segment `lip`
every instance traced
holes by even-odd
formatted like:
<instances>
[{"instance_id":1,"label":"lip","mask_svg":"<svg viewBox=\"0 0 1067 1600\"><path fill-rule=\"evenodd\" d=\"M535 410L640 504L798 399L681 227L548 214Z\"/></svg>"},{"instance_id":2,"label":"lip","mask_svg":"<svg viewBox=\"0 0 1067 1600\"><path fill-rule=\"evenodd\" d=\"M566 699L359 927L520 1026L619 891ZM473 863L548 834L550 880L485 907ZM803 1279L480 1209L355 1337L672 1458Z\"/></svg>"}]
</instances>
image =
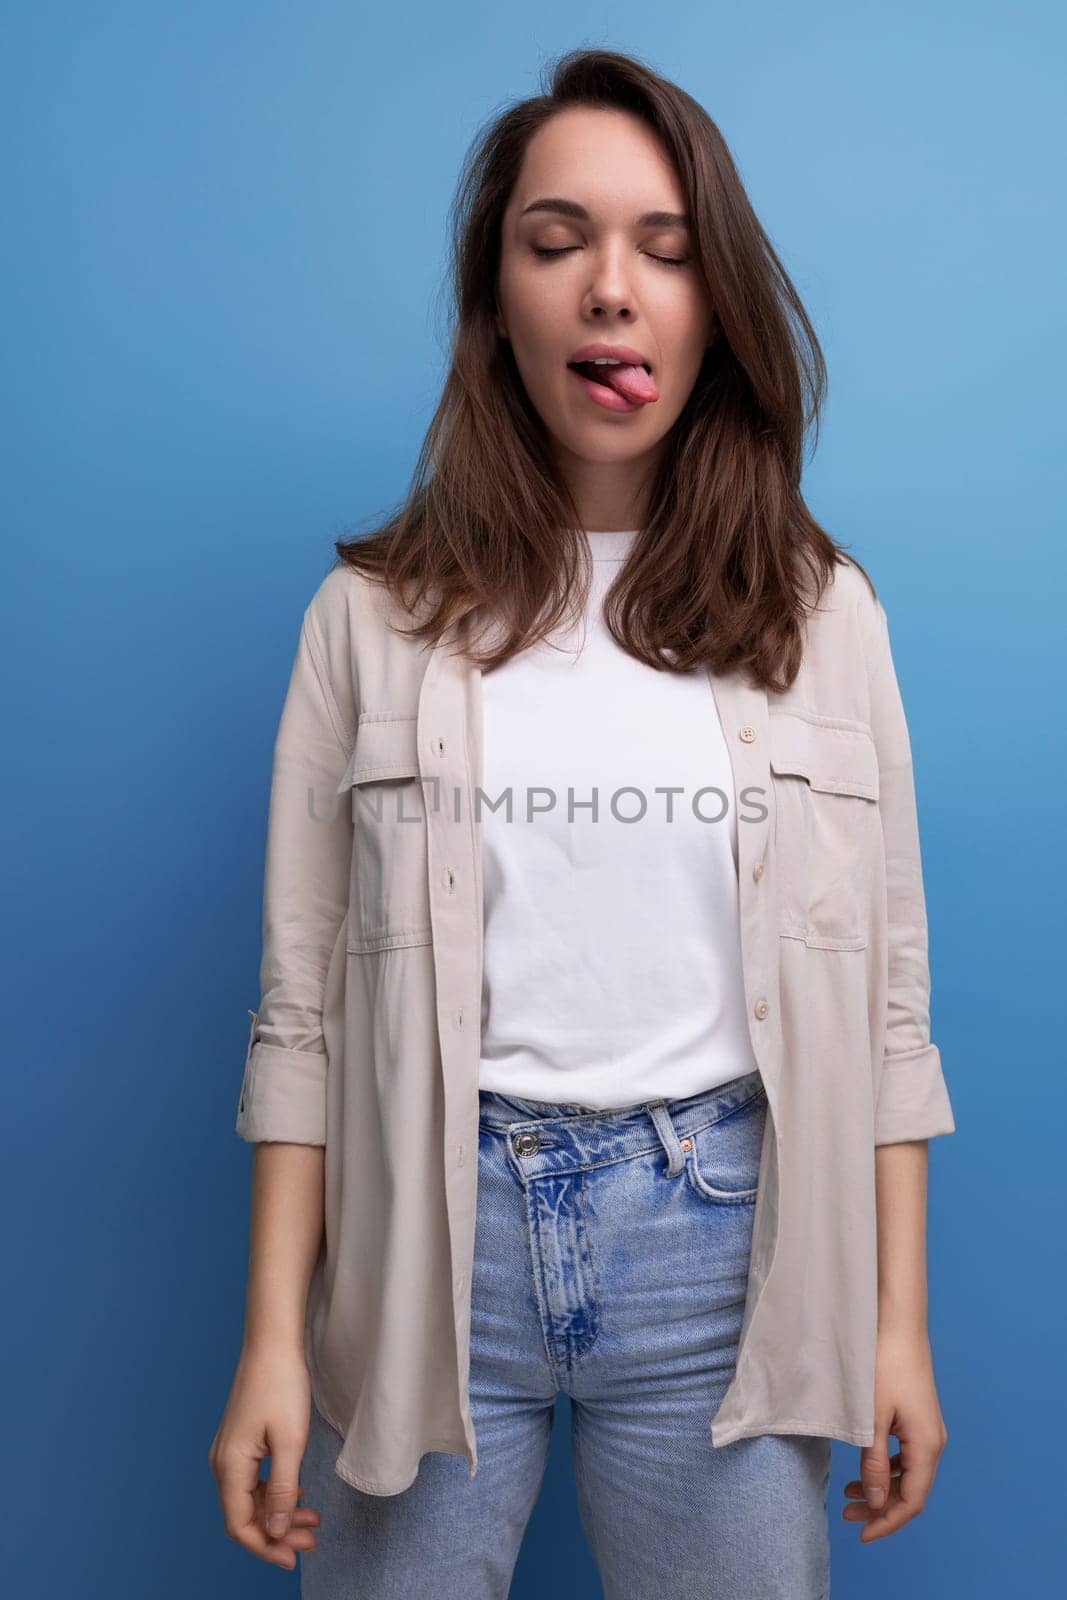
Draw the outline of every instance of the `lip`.
<instances>
[{"instance_id":1,"label":"lip","mask_svg":"<svg viewBox=\"0 0 1067 1600\"><path fill-rule=\"evenodd\" d=\"M629 365L643 366L648 372L652 372L652 366L642 354L631 347L601 343L594 343L582 347L568 358L568 366L579 362L600 359L613 359Z\"/></svg>"}]
</instances>

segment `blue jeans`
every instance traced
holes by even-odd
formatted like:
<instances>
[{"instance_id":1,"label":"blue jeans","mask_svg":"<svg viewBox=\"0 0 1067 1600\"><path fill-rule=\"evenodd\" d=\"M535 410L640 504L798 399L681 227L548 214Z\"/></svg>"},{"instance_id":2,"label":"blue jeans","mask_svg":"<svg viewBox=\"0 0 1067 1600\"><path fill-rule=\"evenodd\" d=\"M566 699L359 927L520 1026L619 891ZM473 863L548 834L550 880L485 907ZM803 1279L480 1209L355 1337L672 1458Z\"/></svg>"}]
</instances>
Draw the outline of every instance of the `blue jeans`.
<instances>
[{"instance_id":1,"label":"blue jeans","mask_svg":"<svg viewBox=\"0 0 1067 1600\"><path fill-rule=\"evenodd\" d=\"M767 1103L758 1072L695 1096L602 1111L481 1091L477 1220L472 1295L470 1397L478 1451L476 1477L459 1454L427 1452L414 1483L397 1496L373 1496L349 1486L332 1470L343 1441L314 1408L302 1475L306 1503L321 1511L316 1549L299 1556L305 1600L504 1600L545 1470L556 1394L570 1396L573 1464L581 1521L608 1600L661 1600L665 1592L707 1600L821 1600L829 1596L829 1438L768 1434L713 1447L708 1426L734 1371L746 1290L752 1221Z\"/></svg>"}]
</instances>

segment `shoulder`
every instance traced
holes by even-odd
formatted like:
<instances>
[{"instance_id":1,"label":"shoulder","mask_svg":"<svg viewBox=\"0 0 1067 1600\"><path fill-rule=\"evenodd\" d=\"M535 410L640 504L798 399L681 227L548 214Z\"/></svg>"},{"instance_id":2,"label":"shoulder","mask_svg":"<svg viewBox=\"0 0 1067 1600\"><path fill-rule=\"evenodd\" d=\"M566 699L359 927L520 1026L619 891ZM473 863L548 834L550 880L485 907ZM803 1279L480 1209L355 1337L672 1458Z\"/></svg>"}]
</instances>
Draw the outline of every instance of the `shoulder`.
<instances>
[{"instance_id":1,"label":"shoulder","mask_svg":"<svg viewBox=\"0 0 1067 1600\"><path fill-rule=\"evenodd\" d=\"M868 573L851 557L842 552L833 568L820 598L818 610L833 613L853 613L863 620L869 621L875 617L880 604Z\"/></svg>"},{"instance_id":2,"label":"shoulder","mask_svg":"<svg viewBox=\"0 0 1067 1600\"><path fill-rule=\"evenodd\" d=\"M305 615L322 638L349 625L355 620L374 616L376 586L354 568L342 562L337 562L320 582L307 604Z\"/></svg>"},{"instance_id":3,"label":"shoulder","mask_svg":"<svg viewBox=\"0 0 1067 1600\"><path fill-rule=\"evenodd\" d=\"M798 707L827 719L844 718L865 723L869 717L869 688L875 664L879 657L880 605L863 567L842 553L816 597L812 576L805 571L801 592L804 605L802 657L796 678L778 701L785 708Z\"/></svg>"},{"instance_id":4,"label":"shoulder","mask_svg":"<svg viewBox=\"0 0 1067 1600\"><path fill-rule=\"evenodd\" d=\"M886 628L886 615L872 579L866 570L846 554L841 554L815 606L811 608L808 620L809 636L816 633L825 648L838 648L854 653L858 647L868 665L877 655L879 641Z\"/></svg>"},{"instance_id":5,"label":"shoulder","mask_svg":"<svg viewBox=\"0 0 1067 1600\"><path fill-rule=\"evenodd\" d=\"M426 643L410 632L413 619L385 586L340 560L322 579L305 607L302 633L326 689L335 698L352 740L363 708L393 699L398 703L413 693L426 659Z\"/></svg>"},{"instance_id":6,"label":"shoulder","mask_svg":"<svg viewBox=\"0 0 1067 1600\"><path fill-rule=\"evenodd\" d=\"M374 650L393 628L411 621L386 588L345 563L339 561L322 579L305 608L304 621L316 640L330 656L355 656L365 649Z\"/></svg>"},{"instance_id":7,"label":"shoulder","mask_svg":"<svg viewBox=\"0 0 1067 1600\"><path fill-rule=\"evenodd\" d=\"M339 562L323 577L304 608L301 631L304 646L313 661L324 695L331 704L339 739L349 748L354 744L360 709L361 653L365 652L383 626L382 598L378 588L353 568Z\"/></svg>"}]
</instances>

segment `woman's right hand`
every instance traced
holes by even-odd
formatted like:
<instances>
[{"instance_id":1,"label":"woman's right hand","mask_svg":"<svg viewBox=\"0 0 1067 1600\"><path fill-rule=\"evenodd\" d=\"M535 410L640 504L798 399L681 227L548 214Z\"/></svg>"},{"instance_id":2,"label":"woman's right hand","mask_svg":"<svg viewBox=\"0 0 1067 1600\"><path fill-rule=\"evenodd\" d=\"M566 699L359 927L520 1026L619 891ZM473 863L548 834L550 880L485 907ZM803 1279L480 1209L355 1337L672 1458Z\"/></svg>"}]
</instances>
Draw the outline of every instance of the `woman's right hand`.
<instances>
[{"instance_id":1,"label":"woman's right hand","mask_svg":"<svg viewBox=\"0 0 1067 1600\"><path fill-rule=\"evenodd\" d=\"M310 1380L303 1352L295 1349L255 1351L243 1348L227 1404L209 1452L209 1462L217 1485L227 1536L261 1559L293 1571L298 1551L314 1549L320 1517L316 1509L296 1505L303 1491L298 1479L309 1432L311 1397ZM260 1462L267 1456L271 1457L270 1480L259 1479ZM283 1518L275 1532L274 1518Z\"/></svg>"}]
</instances>

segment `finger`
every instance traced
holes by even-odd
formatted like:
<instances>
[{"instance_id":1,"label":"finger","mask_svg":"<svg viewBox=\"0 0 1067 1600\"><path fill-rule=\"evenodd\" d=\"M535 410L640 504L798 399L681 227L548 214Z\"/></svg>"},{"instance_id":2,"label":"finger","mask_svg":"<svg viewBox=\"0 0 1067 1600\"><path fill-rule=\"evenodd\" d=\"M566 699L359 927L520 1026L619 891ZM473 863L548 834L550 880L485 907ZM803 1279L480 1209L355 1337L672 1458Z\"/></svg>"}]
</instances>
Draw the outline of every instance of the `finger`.
<instances>
[{"instance_id":1,"label":"finger","mask_svg":"<svg viewBox=\"0 0 1067 1600\"><path fill-rule=\"evenodd\" d=\"M265 1480L261 1480L257 1490L257 1528L265 1548L275 1552L285 1547L295 1553L316 1549L317 1532L321 1522L320 1514L312 1508L298 1506L293 1512L289 1528L281 1538L271 1538L266 1532L265 1492L267 1485Z\"/></svg>"},{"instance_id":2,"label":"finger","mask_svg":"<svg viewBox=\"0 0 1067 1600\"><path fill-rule=\"evenodd\" d=\"M227 1536L247 1550L262 1559L290 1570L296 1567L296 1553L285 1544L268 1538L260 1522L259 1467L261 1457L242 1448L231 1446L219 1463L219 1493Z\"/></svg>"},{"instance_id":3,"label":"finger","mask_svg":"<svg viewBox=\"0 0 1067 1600\"><path fill-rule=\"evenodd\" d=\"M893 1484L891 1498L884 1510L873 1512L866 1518L866 1525L861 1532L861 1542L869 1542L894 1533L920 1513L924 1508L937 1454L933 1445L911 1441L902 1444L901 1455L903 1470Z\"/></svg>"},{"instance_id":4,"label":"finger","mask_svg":"<svg viewBox=\"0 0 1067 1600\"><path fill-rule=\"evenodd\" d=\"M217 1479L218 1491L227 1534L236 1539L256 1518L260 1455L248 1447L231 1445L219 1457Z\"/></svg>"},{"instance_id":5,"label":"finger","mask_svg":"<svg viewBox=\"0 0 1067 1600\"><path fill-rule=\"evenodd\" d=\"M894 1531L911 1517L901 1504L898 1486L894 1482L886 1506L876 1510L872 1508L864 1501L852 1501L844 1508L842 1514L843 1520L862 1524L864 1536L880 1536L885 1533Z\"/></svg>"},{"instance_id":6,"label":"finger","mask_svg":"<svg viewBox=\"0 0 1067 1600\"><path fill-rule=\"evenodd\" d=\"M886 1517L899 1502L899 1493L895 1484L891 1488L887 1504L879 1509L872 1508L864 1499L853 1499L842 1509L842 1519L851 1522L870 1523Z\"/></svg>"},{"instance_id":7,"label":"finger","mask_svg":"<svg viewBox=\"0 0 1067 1600\"><path fill-rule=\"evenodd\" d=\"M271 1462L270 1475L263 1494L267 1535L272 1539L283 1539L290 1528L297 1505L299 1490L299 1476L306 1440L296 1429L280 1433L269 1439Z\"/></svg>"},{"instance_id":8,"label":"finger","mask_svg":"<svg viewBox=\"0 0 1067 1600\"><path fill-rule=\"evenodd\" d=\"M908 1511L900 1500L898 1492L894 1492L889 1506L882 1512L872 1513L860 1534L860 1541L866 1543L892 1535L912 1519L912 1513Z\"/></svg>"},{"instance_id":9,"label":"finger","mask_svg":"<svg viewBox=\"0 0 1067 1600\"><path fill-rule=\"evenodd\" d=\"M860 1542L868 1543L893 1535L909 1518L901 1517L894 1506L891 1512L872 1514L872 1517L861 1530L859 1536Z\"/></svg>"},{"instance_id":10,"label":"finger","mask_svg":"<svg viewBox=\"0 0 1067 1600\"><path fill-rule=\"evenodd\" d=\"M866 1503L875 1509L883 1508L888 1502L891 1476L889 1460L889 1434L892 1418L888 1413L875 1420L875 1432L872 1444L861 1449L861 1479Z\"/></svg>"},{"instance_id":11,"label":"finger","mask_svg":"<svg viewBox=\"0 0 1067 1600\"><path fill-rule=\"evenodd\" d=\"M291 1527L301 1527L314 1528L321 1524L321 1516L316 1508L298 1505L292 1513ZM257 1519L263 1531L266 1532L266 1505L265 1501L266 1481L261 1479L256 1491Z\"/></svg>"},{"instance_id":12,"label":"finger","mask_svg":"<svg viewBox=\"0 0 1067 1600\"><path fill-rule=\"evenodd\" d=\"M900 1480L900 1497L903 1504L908 1508L910 1515L917 1515L923 1509L934 1479L939 1452L933 1441L916 1440L907 1442L902 1448L903 1469Z\"/></svg>"},{"instance_id":13,"label":"finger","mask_svg":"<svg viewBox=\"0 0 1067 1600\"><path fill-rule=\"evenodd\" d=\"M896 1530L909 1517L900 1515L899 1471L900 1457L899 1451L890 1458L891 1476L889 1496L885 1505L879 1509L870 1508L863 1496L863 1485L854 1479L844 1487L850 1502L842 1509L842 1520L863 1524L873 1531L869 1534L860 1534L865 1539L883 1536Z\"/></svg>"},{"instance_id":14,"label":"finger","mask_svg":"<svg viewBox=\"0 0 1067 1600\"><path fill-rule=\"evenodd\" d=\"M847 1481L842 1491L849 1499L865 1499L865 1490L861 1478ZM900 1452L898 1451L889 1457L890 1474L891 1478L898 1478L902 1470Z\"/></svg>"}]
</instances>

